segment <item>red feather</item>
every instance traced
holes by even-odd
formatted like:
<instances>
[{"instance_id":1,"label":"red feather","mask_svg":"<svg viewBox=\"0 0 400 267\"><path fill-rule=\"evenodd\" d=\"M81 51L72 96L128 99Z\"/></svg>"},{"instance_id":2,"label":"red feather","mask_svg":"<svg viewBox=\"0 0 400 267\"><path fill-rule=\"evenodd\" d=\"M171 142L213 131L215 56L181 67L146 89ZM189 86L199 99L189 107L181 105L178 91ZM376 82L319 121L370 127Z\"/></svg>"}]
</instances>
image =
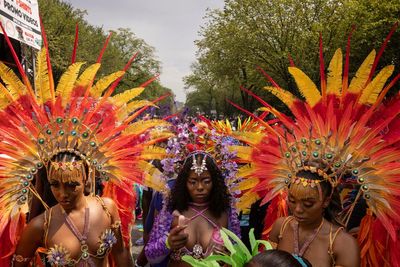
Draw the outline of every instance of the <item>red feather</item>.
<instances>
[{"instance_id":1,"label":"red feather","mask_svg":"<svg viewBox=\"0 0 400 267\"><path fill-rule=\"evenodd\" d=\"M75 63L76 59L76 55L78 43L79 30L78 29L78 22L76 25L75 32L75 36L73 50L71 60L71 64Z\"/></svg>"},{"instance_id":2,"label":"red feather","mask_svg":"<svg viewBox=\"0 0 400 267\"><path fill-rule=\"evenodd\" d=\"M320 69L321 88L322 98L323 99L321 100L326 101L326 84L325 71L323 53L323 48L322 33L320 33L319 38L319 51Z\"/></svg>"}]
</instances>

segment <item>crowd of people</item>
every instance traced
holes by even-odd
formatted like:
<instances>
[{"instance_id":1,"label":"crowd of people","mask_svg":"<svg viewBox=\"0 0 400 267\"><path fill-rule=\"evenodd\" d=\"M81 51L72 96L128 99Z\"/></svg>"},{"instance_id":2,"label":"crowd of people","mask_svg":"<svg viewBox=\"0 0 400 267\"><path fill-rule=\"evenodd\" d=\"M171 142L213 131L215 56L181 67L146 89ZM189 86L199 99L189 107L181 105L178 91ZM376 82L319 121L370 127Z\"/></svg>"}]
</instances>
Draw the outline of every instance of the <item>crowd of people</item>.
<instances>
[{"instance_id":1,"label":"crowd of people","mask_svg":"<svg viewBox=\"0 0 400 267\"><path fill-rule=\"evenodd\" d=\"M38 56L39 75L33 88L16 56L21 79L1 63L0 152L0 266L191 266L268 266L335 267L400 266L399 244L400 222L400 165L399 126L400 100L398 96L382 101L399 76L385 86L394 68L387 67L374 77L374 72L381 54L371 53L349 84L348 59L342 71L342 53L339 48L334 55L326 74L321 60L320 91L306 74L292 65L289 69L304 99L300 99L281 88L265 73L273 87L266 88L286 104L291 114L281 113L263 101L264 114L247 118L213 120L202 116L190 117L177 114L164 118L148 118L145 107L149 104L144 101L132 108L128 103L143 90L132 89L127 93L112 95L121 77L121 72L105 77L94 83L98 65L90 66L79 75L81 64L73 62L56 86L53 80L49 57ZM144 247L136 260L131 254L131 229L138 204L143 209ZM142 201L136 201L135 183L146 187ZM266 120L266 113L272 113L274 120ZM46 53L47 46L40 53Z\"/></svg>"}]
</instances>

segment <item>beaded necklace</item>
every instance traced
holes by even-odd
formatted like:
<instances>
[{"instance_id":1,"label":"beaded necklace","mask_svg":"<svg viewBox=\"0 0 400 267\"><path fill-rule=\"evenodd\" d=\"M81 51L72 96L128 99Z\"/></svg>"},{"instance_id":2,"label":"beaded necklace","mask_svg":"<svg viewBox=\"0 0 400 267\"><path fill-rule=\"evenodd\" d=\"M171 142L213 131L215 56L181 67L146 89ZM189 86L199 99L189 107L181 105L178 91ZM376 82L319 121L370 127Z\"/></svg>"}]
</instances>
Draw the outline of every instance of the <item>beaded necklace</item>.
<instances>
[{"instance_id":1,"label":"beaded necklace","mask_svg":"<svg viewBox=\"0 0 400 267\"><path fill-rule=\"evenodd\" d=\"M314 240L317 236L322 227L324 221L323 218L318 228L314 229L314 232L307 238L305 242L302 246L300 250L299 249L299 223L296 221L295 221L293 226L294 236L294 255L303 256L303 255L306 251L310 245Z\"/></svg>"},{"instance_id":2,"label":"beaded necklace","mask_svg":"<svg viewBox=\"0 0 400 267\"><path fill-rule=\"evenodd\" d=\"M90 211L88 207L85 208L84 228L83 233L80 233L80 232L75 225L71 219L62 208L62 213L64 216L66 223L69 228L79 241L80 242L81 250L81 255L80 259L84 261L88 260L90 256L89 252L89 248L86 242L87 238L88 238L89 228L89 221Z\"/></svg>"}]
</instances>

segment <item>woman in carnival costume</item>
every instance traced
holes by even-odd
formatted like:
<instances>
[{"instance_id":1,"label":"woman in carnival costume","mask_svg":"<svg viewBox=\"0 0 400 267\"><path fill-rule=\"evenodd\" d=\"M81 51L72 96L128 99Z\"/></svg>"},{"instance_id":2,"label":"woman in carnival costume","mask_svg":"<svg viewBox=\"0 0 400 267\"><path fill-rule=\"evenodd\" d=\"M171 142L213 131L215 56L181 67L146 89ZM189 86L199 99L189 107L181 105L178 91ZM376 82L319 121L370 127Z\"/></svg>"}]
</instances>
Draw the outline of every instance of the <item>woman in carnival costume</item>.
<instances>
[{"instance_id":1,"label":"woman in carnival costume","mask_svg":"<svg viewBox=\"0 0 400 267\"><path fill-rule=\"evenodd\" d=\"M151 233L149 241L145 248L147 257L150 263L160 262L168 258L170 266L191 266L181 260L184 255L190 255L196 258L203 258L224 249L219 231L222 227L230 229L239 235L240 229L236 211L232 206L231 197L219 164L211 154L203 150L199 150L201 146L197 144L186 144L177 140L173 141L178 148L177 155L172 162L181 166L173 188L166 197L162 211L158 214ZM178 134L190 139L194 136L183 131ZM172 168L164 165L164 171ZM195 133L197 127L193 127Z\"/></svg>"},{"instance_id":2,"label":"woman in carnival costume","mask_svg":"<svg viewBox=\"0 0 400 267\"><path fill-rule=\"evenodd\" d=\"M306 74L292 64L289 69L305 101L299 99L287 91L282 89L265 72L264 74L274 86L265 88L284 102L292 112L293 118L287 117L264 102L265 109L273 113L281 122L281 126L274 128L270 127L259 143L249 143L250 147L236 147L242 159L252 163L239 188L247 192L242 197L243 204L258 198L263 198L263 203L271 202L266 218L267 225L266 232L269 240L276 243L277 248L308 259L314 266L336 266L349 267L360 266L400 266L399 248L400 198L400 178L399 119L400 103L398 95L383 103L384 96L400 77L398 74L390 83L384 85L393 72L394 66L386 66L374 77L375 70L382 52L394 30L394 27L377 55L372 50L348 85L350 41L349 37L345 58L344 71L342 71L342 54L340 48L336 51L328 67L328 74L326 79L322 51L322 38L320 48L321 92ZM356 205L363 198L369 208L361 222L358 238L358 243L344 230ZM343 201L343 206L339 193L340 188Z\"/></svg>"},{"instance_id":3,"label":"woman in carnival costume","mask_svg":"<svg viewBox=\"0 0 400 267\"><path fill-rule=\"evenodd\" d=\"M133 222L134 196L132 192L133 182L142 183L147 181L150 186L156 185L150 181L153 168L146 160L153 158L161 158L164 152L151 145L171 135L152 130L153 126L166 123L159 121L137 121L132 123L150 102L134 101L126 104L144 90L142 86L111 97L116 86L134 58L133 57L123 70L107 76L93 84L105 46L97 62L86 69L79 75L79 71L83 64L72 59L72 64L61 78L56 87L54 84L45 35L44 38L45 47L38 54L34 91L14 52L14 57L23 81L4 65L0 63L1 81L1 105L0 112L3 119L0 125L0 210L2 215L0 221L1 258L11 256L11 266L26 266L33 264L43 265L43 260L35 255L45 255L44 261L52 266L106 266L108 259L119 266L133 266L130 251L130 227ZM51 207L43 195L50 193L39 189L41 184L49 183L52 193L57 203ZM94 196L97 176L105 183L103 198ZM41 203L45 208L45 212L33 218L34 203ZM25 215L30 212L30 223L25 227ZM140 108L139 112L131 113Z\"/></svg>"}]
</instances>

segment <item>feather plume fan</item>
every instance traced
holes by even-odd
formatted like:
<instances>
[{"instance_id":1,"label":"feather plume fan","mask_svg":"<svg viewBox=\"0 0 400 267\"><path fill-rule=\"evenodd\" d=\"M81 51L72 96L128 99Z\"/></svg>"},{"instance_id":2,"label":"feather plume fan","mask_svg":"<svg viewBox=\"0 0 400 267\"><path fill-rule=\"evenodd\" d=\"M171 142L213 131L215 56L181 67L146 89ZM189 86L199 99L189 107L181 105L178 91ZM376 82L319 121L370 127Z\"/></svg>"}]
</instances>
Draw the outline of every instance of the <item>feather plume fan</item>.
<instances>
[{"instance_id":1,"label":"feather plume fan","mask_svg":"<svg viewBox=\"0 0 400 267\"><path fill-rule=\"evenodd\" d=\"M331 180L334 185L343 188L354 188L349 191L343 191L342 198L346 200L343 212L336 218L346 224L357 202L363 197L368 207L368 211L361 224L359 239L362 256L362 266L400 266L400 261L397 250L399 243L400 217L400 150L398 134L400 130L400 100L398 96L383 102L386 93L400 77L398 74L393 81L387 84L394 70L393 66L384 67L374 78L373 74L378 58L374 49L366 58L347 87L348 59L343 69L342 53L339 48L335 53L328 67L327 81L320 82L327 85L326 94L321 94L317 87L305 73L294 67L288 68L305 100L298 99L275 83L270 76L261 70L274 87L265 87L288 106L293 115L293 121L278 111L273 112L280 122L278 126L271 129L267 128L261 134L260 142L256 143L248 142L238 155L241 161L252 163L242 171L243 182L238 185L243 191L242 203L248 205L261 197L263 202L280 203L278 207L285 207L285 198L282 198L298 169L308 162L319 162L340 176ZM268 230L277 217L277 207L270 208L266 217ZM268 104L264 104L266 110L272 110ZM321 80L326 76L321 74Z\"/></svg>"}]
</instances>

